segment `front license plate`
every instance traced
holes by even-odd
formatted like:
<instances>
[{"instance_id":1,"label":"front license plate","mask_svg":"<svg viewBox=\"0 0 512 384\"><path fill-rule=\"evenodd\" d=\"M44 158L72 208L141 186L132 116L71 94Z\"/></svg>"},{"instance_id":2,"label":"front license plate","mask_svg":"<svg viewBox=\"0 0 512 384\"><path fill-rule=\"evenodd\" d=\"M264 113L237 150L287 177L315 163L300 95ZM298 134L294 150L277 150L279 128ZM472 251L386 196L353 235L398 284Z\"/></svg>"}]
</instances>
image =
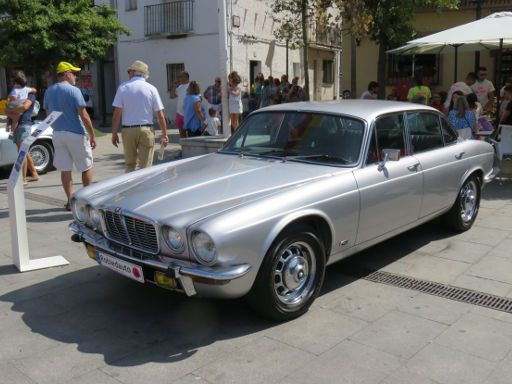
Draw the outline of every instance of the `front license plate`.
<instances>
[{"instance_id":1,"label":"front license plate","mask_svg":"<svg viewBox=\"0 0 512 384\"><path fill-rule=\"evenodd\" d=\"M144 283L144 279L142 267L132 263L124 261L102 252L97 250L96 253L96 258L99 263L104 266L114 271L119 273L124 276L130 278L139 282Z\"/></svg>"}]
</instances>

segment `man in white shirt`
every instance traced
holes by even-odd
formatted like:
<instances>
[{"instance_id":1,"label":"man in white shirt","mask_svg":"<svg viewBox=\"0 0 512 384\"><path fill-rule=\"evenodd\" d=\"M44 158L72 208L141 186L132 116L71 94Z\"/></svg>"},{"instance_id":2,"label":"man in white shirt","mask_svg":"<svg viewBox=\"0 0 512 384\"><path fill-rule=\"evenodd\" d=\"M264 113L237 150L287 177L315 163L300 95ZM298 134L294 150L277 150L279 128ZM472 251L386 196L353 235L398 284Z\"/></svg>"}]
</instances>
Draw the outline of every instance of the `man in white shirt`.
<instances>
[{"instance_id":1,"label":"man in white shirt","mask_svg":"<svg viewBox=\"0 0 512 384\"><path fill-rule=\"evenodd\" d=\"M168 142L167 131L167 123L163 112L164 108L157 88L145 81L149 75L148 65L137 59L128 69L129 80L119 86L112 104L115 108L112 121L112 144L117 147L119 143L118 130L121 124L124 154L126 164L124 169L127 173L135 170L138 163L140 169L151 166L153 162L155 138L153 126L155 113L162 131L161 145L167 146Z\"/></svg>"},{"instance_id":2,"label":"man in white shirt","mask_svg":"<svg viewBox=\"0 0 512 384\"><path fill-rule=\"evenodd\" d=\"M487 71L485 67L479 67L477 73L478 77L476 81L471 87L473 91L476 95L480 103L484 109L484 111L492 108L492 104L494 99L494 94L495 88L492 82L487 79Z\"/></svg>"},{"instance_id":3,"label":"man in white shirt","mask_svg":"<svg viewBox=\"0 0 512 384\"><path fill-rule=\"evenodd\" d=\"M453 84L452 85L449 90L444 105L445 114L448 114L450 105L453 97L453 94L458 91L462 92L465 95L467 95L474 92L471 87L475 82L478 76L473 72L469 72L466 77L464 81L460 81Z\"/></svg>"},{"instance_id":4,"label":"man in white shirt","mask_svg":"<svg viewBox=\"0 0 512 384\"><path fill-rule=\"evenodd\" d=\"M177 98L177 107L175 124L179 131L181 137L183 138L187 137L186 131L184 128L184 100L187 94L189 83L189 73L183 70L178 76L178 80L174 83L174 87L170 90L170 98L173 99Z\"/></svg>"}]
</instances>

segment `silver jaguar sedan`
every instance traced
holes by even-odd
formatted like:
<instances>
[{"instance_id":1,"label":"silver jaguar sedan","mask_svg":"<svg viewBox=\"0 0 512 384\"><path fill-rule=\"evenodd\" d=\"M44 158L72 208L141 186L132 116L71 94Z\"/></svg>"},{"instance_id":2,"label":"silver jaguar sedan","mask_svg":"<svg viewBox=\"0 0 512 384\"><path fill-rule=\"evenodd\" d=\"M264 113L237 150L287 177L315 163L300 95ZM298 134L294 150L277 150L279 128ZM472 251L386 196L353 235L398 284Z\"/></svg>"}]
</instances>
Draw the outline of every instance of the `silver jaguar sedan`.
<instances>
[{"instance_id":1,"label":"silver jaguar sedan","mask_svg":"<svg viewBox=\"0 0 512 384\"><path fill-rule=\"evenodd\" d=\"M89 256L102 265L141 283L147 282L188 295L227 298L246 297L257 310L270 317L281 320L293 318L305 313L320 291L326 266L411 228L438 217L453 231L466 231L474 224L479 208L481 189L493 176L493 147L486 142L471 140L461 141L445 117L432 108L407 103L359 100L348 100L339 102L285 104L262 109L250 115L219 152L159 165L96 183L77 192L71 200L75 222L70 224L74 241L83 242Z\"/></svg>"}]
</instances>

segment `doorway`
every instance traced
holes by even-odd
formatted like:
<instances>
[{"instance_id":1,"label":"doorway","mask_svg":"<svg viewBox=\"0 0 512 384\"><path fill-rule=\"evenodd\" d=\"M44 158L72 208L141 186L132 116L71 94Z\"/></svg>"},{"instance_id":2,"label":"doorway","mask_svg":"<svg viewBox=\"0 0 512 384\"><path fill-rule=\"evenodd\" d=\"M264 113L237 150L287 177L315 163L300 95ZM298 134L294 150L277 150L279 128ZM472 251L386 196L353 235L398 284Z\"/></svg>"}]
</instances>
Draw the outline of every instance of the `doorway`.
<instances>
[{"instance_id":1,"label":"doorway","mask_svg":"<svg viewBox=\"0 0 512 384\"><path fill-rule=\"evenodd\" d=\"M250 61L249 66L250 64L250 75L249 73L250 82L249 87L254 83L256 75L261 72L261 61Z\"/></svg>"}]
</instances>

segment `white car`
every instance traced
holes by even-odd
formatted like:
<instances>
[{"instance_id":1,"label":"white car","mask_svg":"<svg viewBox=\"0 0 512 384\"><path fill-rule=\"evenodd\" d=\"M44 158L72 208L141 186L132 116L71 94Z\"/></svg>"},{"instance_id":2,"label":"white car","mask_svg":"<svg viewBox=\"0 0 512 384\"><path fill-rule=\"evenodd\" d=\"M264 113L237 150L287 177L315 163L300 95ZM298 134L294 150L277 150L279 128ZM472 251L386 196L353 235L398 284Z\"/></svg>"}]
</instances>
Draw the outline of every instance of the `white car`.
<instances>
[{"instance_id":1,"label":"white car","mask_svg":"<svg viewBox=\"0 0 512 384\"><path fill-rule=\"evenodd\" d=\"M30 154L34 162L38 173L43 174L50 170L53 166L54 147L52 141L53 131L51 127L48 127L30 147ZM16 146L9 136L10 132L7 132L5 124L0 124L0 167L12 166L16 160L18 152ZM37 123L32 126L32 130L37 128L38 124Z\"/></svg>"}]
</instances>

